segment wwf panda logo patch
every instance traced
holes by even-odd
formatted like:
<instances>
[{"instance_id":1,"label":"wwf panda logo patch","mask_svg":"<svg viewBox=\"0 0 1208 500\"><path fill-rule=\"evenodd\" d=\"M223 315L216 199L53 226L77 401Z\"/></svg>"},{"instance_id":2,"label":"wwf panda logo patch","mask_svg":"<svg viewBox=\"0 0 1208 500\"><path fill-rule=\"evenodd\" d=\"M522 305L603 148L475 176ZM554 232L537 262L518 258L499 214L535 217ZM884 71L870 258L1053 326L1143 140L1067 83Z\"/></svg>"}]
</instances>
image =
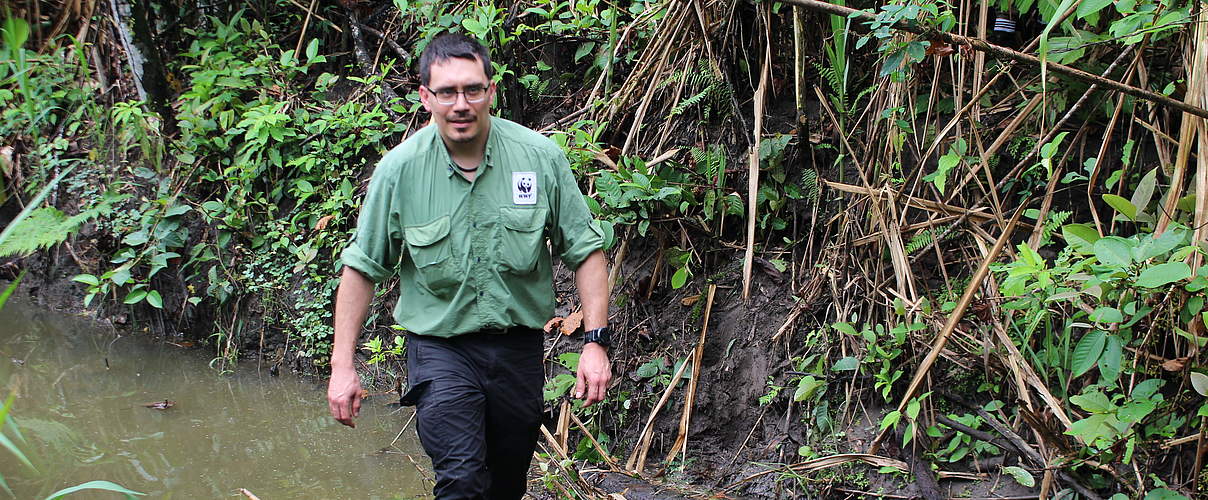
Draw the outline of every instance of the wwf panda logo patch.
<instances>
[{"instance_id":1,"label":"wwf panda logo patch","mask_svg":"<svg viewBox=\"0 0 1208 500\"><path fill-rule=\"evenodd\" d=\"M535 205L537 202L537 191L538 193L536 174L535 172L513 172L512 186L513 192L513 203L519 205Z\"/></svg>"}]
</instances>

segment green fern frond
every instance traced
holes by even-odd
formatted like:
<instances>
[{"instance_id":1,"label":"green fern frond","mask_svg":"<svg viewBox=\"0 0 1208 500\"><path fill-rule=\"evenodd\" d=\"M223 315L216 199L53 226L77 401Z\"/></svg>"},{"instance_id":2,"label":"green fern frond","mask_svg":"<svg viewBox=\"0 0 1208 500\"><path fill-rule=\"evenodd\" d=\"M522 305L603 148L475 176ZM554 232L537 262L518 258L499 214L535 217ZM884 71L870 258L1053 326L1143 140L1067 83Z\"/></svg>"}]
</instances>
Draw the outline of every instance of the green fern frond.
<instances>
[{"instance_id":1,"label":"green fern frond","mask_svg":"<svg viewBox=\"0 0 1208 500\"><path fill-rule=\"evenodd\" d=\"M800 184L803 192L804 198L812 204L816 204L821 194L821 186L818 180L817 172L812 169L808 168L803 171Z\"/></svg>"},{"instance_id":2,"label":"green fern frond","mask_svg":"<svg viewBox=\"0 0 1208 500\"><path fill-rule=\"evenodd\" d=\"M76 230L80 222L68 217L58 210L52 207L42 207L31 212L27 218L20 222L18 226L14 227L7 240L0 244L0 258L15 255L26 256L38 250L53 246L66 240L69 235Z\"/></svg>"},{"instance_id":3,"label":"green fern frond","mask_svg":"<svg viewBox=\"0 0 1208 500\"><path fill-rule=\"evenodd\" d=\"M26 256L44 248L48 248L63 242L87 220L112 212L113 204L130 197L127 195L118 195L108 192L96 205L74 216L69 217L54 207L43 207L32 210L28 215L11 228L0 242L0 257L6 257L15 255Z\"/></svg>"},{"instance_id":4,"label":"green fern frond","mask_svg":"<svg viewBox=\"0 0 1208 500\"><path fill-rule=\"evenodd\" d=\"M709 89L706 89L692 96L682 100L672 110L670 116L676 116L682 113L687 109L705 100L709 93Z\"/></svg>"},{"instance_id":5,"label":"green fern frond","mask_svg":"<svg viewBox=\"0 0 1208 500\"><path fill-rule=\"evenodd\" d=\"M915 234L906 245L905 248L907 254L912 254L926 247L932 243L938 235L944 234L953 226L949 225L945 225L939 227L924 229ZM946 241L956 237L956 232L949 232L940 241Z\"/></svg>"},{"instance_id":6,"label":"green fern frond","mask_svg":"<svg viewBox=\"0 0 1208 500\"><path fill-rule=\"evenodd\" d=\"M724 186L724 175L726 164L726 154L724 149L721 145L713 144L706 150L694 146L689 152L698 166L696 170L710 182L714 183L718 187Z\"/></svg>"},{"instance_id":7,"label":"green fern frond","mask_svg":"<svg viewBox=\"0 0 1208 500\"><path fill-rule=\"evenodd\" d=\"M1072 215L1072 211L1055 211L1050 213L1046 219L1042 233L1042 240L1047 242L1050 241L1051 235L1059 230Z\"/></svg>"}]
</instances>

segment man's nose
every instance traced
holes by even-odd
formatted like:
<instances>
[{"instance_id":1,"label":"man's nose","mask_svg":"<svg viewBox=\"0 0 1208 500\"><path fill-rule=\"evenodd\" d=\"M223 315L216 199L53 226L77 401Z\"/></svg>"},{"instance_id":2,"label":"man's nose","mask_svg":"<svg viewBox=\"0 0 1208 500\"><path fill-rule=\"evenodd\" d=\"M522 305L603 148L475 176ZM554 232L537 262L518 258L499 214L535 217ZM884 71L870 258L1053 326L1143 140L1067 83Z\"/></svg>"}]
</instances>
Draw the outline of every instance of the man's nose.
<instances>
[{"instance_id":1,"label":"man's nose","mask_svg":"<svg viewBox=\"0 0 1208 500\"><path fill-rule=\"evenodd\" d=\"M452 111L458 111L467 110L471 107L469 102L466 97L464 92L458 92L455 97L455 101L451 106Z\"/></svg>"}]
</instances>

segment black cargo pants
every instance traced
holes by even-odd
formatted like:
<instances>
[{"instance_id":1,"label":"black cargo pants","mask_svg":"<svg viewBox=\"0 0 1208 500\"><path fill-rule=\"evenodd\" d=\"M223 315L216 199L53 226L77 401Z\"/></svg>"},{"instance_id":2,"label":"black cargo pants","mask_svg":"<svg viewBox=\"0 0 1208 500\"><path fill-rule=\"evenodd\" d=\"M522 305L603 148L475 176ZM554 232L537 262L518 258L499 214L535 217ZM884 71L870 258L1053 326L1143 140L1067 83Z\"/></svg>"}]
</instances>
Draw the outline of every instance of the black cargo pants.
<instances>
[{"instance_id":1,"label":"black cargo pants","mask_svg":"<svg viewBox=\"0 0 1208 500\"><path fill-rule=\"evenodd\" d=\"M544 375L542 361L542 331L513 327L505 332L467 334L445 339L408 333L407 356L409 391L402 397L402 404L416 406L418 434L422 445L432 461L436 476L435 495L436 499L520 499L526 491L527 473L536 444L541 418Z\"/></svg>"}]
</instances>

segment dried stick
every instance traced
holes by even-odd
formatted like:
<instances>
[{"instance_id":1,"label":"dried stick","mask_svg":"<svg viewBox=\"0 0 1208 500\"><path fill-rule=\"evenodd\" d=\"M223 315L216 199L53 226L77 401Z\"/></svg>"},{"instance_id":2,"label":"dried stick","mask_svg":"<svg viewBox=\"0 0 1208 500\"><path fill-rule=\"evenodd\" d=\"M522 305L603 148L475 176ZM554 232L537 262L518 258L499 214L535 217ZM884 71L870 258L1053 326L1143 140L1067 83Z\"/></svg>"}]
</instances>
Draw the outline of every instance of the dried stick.
<instances>
[{"instance_id":1,"label":"dried stick","mask_svg":"<svg viewBox=\"0 0 1208 500\"><path fill-rule=\"evenodd\" d=\"M682 450L685 457L687 453L687 441L692 409L694 405L696 392L699 380L705 342L711 311L714 301L717 284L712 284L708 290L701 329L693 360L693 370L689 382L678 434L676 440L668 453L666 461L670 462L678 452Z\"/></svg>"},{"instance_id":2,"label":"dried stick","mask_svg":"<svg viewBox=\"0 0 1208 500\"><path fill-rule=\"evenodd\" d=\"M904 411L909 401L915 394L946 343L949 336L954 330L972 301L989 271L990 266L996 259L1001 250L1005 247L1027 204L1023 202L1007 226L974 274L961 298L934 342L931 350L923 360L910 383L897 408L899 412ZM880 447L880 443L888 434L890 427L886 427L876 437L870 445L869 452L875 455Z\"/></svg>"},{"instance_id":3,"label":"dried stick","mask_svg":"<svg viewBox=\"0 0 1208 500\"><path fill-rule=\"evenodd\" d=\"M765 29L765 56L759 84L754 97L754 140L749 157L748 197L747 244L743 267L743 300L748 301L750 297L751 276L754 255L755 233L757 214L757 198L759 187L760 148L761 143L764 102L769 76L771 64L771 58L770 33L766 33L770 29L768 20L765 15L764 20Z\"/></svg>"},{"instance_id":4,"label":"dried stick","mask_svg":"<svg viewBox=\"0 0 1208 500\"><path fill-rule=\"evenodd\" d=\"M309 7L305 9L307 14L304 19L303 25L299 34L299 38L294 51L294 56L300 59L299 55L301 52L302 46L305 40L308 26L311 19L314 14L314 7L318 0L311 0Z\"/></svg>"},{"instance_id":5,"label":"dried stick","mask_svg":"<svg viewBox=\"0 0 1208 500\"><path fill-rule=\"evenodd\" d=\"M626 464L626 469L637 474L641 474L644 467L653 436L653 423L658 414L667 401L682 376L685 369L690 365L685 361L675 373L659 401L651 412L643 431L639 434L638 445L631 454Z\"/></svg>"}]
</instances>

